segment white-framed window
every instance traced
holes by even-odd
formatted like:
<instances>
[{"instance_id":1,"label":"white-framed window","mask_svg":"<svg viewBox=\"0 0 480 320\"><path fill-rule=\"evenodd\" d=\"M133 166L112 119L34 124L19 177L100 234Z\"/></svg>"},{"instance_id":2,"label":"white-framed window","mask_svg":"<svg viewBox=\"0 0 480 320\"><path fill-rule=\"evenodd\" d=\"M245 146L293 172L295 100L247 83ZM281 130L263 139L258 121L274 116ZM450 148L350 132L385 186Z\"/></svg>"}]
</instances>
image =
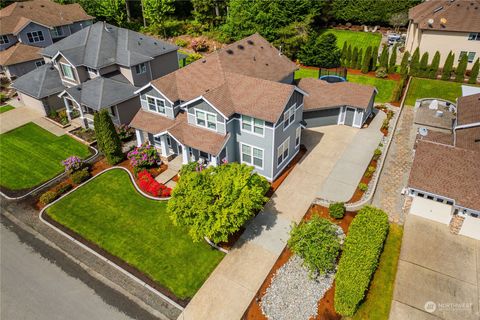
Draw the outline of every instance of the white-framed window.
<instances>
[{"instance_id":1,"label":"white-framed window","mask_svg":"<svg viewBox=\"0 0 480 320\"><path fill-rule=\"evenodd\" d=\"M290 137L288 137L277 149L277 167L281 165L288 157L289 155L289 151Z\"/></svg>"},{"instance_id":2,"label":"white-framed window","mask_svg":"<svg viewBox=\"0 0 480 320\"><path fill-rule=\"evenodd\" d=\"M301 135L301 128L300 126L296 129L295 142L295 147L298 147L300 145Z\"/></svg>"},{"instance_id":3,"label":"white-framed window","mask_svg":"<svg viewBox=\"0 0 480 320\"><path fill-rule=\"evenodd\" d=\"M29 32L27 33L27 37L30 43L34 43L44 41L44 39L43 32L39 30L40 31L35 31Z\"/></svg>"},{"instance_id":4,"label":"white-framed window","mask_svg":"<svg viewBox=\"0 0 480 320\"><path fill-rule=\"evenodd\" d=\"M288 128L292 122L293 123L295 120L295 108L296 104L293 104L284 114L284 130Z\"/></svg>"},{"instance_id":5,"label":"white-framed window","mask_svg":"<svg viewBox=\"0 0 480 320\"><path fill-rule=\"evenodd\" d=\"M473 32L475 33L470 33L468 39L468 40L479 41L480 41L480 33L478 32Z\"/></svg>"},{"instance_id":6,"label":"white-framed window","mask_svg":"<svg viewBox=\"0 0 480 320\"><path fill-rule=\"evenodd\" d=\"M201 110L195 109L196 123L199 126L205 127L212 130L216 130L217 117L215 114Z\"/></svg>"},{"instance_id":7,"label":"white-framed window","mask_svg":"<svg viewBox=\"0 0 480 320\"><path fill-rule=\"evenodd\" d=\"M63 36L64 33L63 30L62 26L56 26L58 27L54 27L51 31L52 36L57 37Z\"/></svg>"},{"instance_id":8,"label":"white-framed window","mask_svg":"<svg viewBox=\"0 0 480 320\"><path fill-rule=\"evenodd\" d=\"M241 118L241 125L242 131L244 131L256 134L262 136L264 135L264 132L265 122L262 120L247 116L242 115Z\"/></svg>"},{"instance_id":9,"label":"white-framed window","mask_svg":"<svg viewBox=\"0 0 480 320\"><path fill-rule=\"evenodd\" d=\"M146 72L146 63L141 63L135 66L135 70L136 74L142 74Z\"/></svg>"},{"instance_id":10,"label":"white-framed window","mask_svg":"<svg viewBox=\"0 0 480 320\"><path fill-rule=\"evenodd\" d=\"M62 71L64 77L71 80L75 80L74 74L72 66L69 65L64 63L60 63Z\"/></svg>"},{"instance_id":11,"label":"white-framed window","mask_svg":"<svg viewBox=\"0 0 480 320\"><path fill-rule=\"evenodd\" d=\"M39 60L41 61L37 61L36 60L35 65L37 68L42 66L45 65L45 61L43 60Z\"/></svg>"},{"instance_id":12,"label":"white-framed window","mask_svg":"<svg viewBox=\"0 0 480 320\"><path fill-rule=\"evenodd\" d=\"M164 114L166 113L165 106L165 101L162 99L157 98L149 96L146 96L148 107L149 110L152 111L159 113Z\"/></svg>"},{"instance_id":13,"label":"white-framed window","mask_svg":"<svg viewBox=\"0 0 480 320\"><path fill-rule=\"evenodd\" d=\"M476 54L476 52L473 52L461 51L459 57L458 61L460 61L464 55L467 55L468 57L468 62L473 62Z\"/></svg>"},{"instance_id":14,"label":"white-framed window","mask_svg":"<svg viewBox=\"0 0 480 320\"><path fill-rule=\"evenodd\" d=\"M9 43L9 39L7 35L1 35L0 38L0 45L7 44Z\"/></svg>"},{"instance_id":15,"label":"white-framed window","mask_svg":"<svg viewBox=\"0 0 480 320\"><path fill-rule=\"evenodd\" d=\"M260 169L263 169L264 152L263 149L257 148L253 146L241 143L241 162L247 164L248 164Z\"/></svg>"}]
</instances>

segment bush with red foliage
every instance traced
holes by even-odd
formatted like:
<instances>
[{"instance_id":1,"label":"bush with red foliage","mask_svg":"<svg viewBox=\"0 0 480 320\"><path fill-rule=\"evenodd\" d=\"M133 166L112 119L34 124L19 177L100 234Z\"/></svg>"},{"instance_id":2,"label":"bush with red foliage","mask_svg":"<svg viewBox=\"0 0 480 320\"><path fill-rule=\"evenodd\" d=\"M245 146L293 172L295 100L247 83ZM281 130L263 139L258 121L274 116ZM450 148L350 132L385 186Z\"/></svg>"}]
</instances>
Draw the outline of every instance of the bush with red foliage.
<instances>
[{"instance_id":1,"label":"bush with red foliage","mask_svg":"<svg viewBox=\"0 0 480 320\"><path fill-rule=\"evenodd\" d=\"M171 189L163 184L157 182L147 170L143 170L137 174L138 184L141 190L152 195L156 197L170 197L171 193Z\"/></svg>"}]
</instances>

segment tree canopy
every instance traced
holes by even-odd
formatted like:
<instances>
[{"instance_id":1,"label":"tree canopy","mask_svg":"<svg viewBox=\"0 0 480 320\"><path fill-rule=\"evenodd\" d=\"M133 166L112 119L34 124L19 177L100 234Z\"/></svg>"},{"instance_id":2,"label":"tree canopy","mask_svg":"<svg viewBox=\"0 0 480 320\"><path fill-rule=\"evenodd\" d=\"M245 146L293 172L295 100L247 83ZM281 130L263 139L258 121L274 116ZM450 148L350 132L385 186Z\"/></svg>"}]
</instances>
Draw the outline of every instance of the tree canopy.
<instances>
[{"instance_id":1,"label":"tree canopy","mask_svg":"<svg viewBox=\"0 0 480 320\"><path fill-rule=\"evenodd\" d=\"M265 194L269 188L269 184L265 178L253 172L253 168L243 164L231 163L199 170L196 163L191 163L182 167L179 181L173 192L168 204L168 212L174 224L187 227L189 233L194 241L199 241L206 237L215 243L227 241L229 235L239 230L247 220L253 217L256 211L261 209L267 200Z\"/></svg>"}]
</instances>

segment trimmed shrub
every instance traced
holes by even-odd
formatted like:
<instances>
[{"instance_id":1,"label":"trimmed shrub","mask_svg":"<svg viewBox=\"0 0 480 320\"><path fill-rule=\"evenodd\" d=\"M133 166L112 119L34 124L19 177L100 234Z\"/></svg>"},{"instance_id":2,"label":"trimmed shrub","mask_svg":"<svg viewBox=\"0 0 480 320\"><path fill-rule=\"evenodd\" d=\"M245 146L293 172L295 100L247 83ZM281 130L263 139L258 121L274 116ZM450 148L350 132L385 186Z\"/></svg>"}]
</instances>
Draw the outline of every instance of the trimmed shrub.
<instances>
[{"instance_id":1,"label":"trimmed shrub","mask_svg":"<svg viewBox=\"0 0 480 320\"><path fill-rule=\"evenodd\" d=\"M196 52L203 52L208 51L209 48L208 45L204 39L201 39L197 40L192 40L191 45L192 49Z\"/></svg>"},{"instance_id":2,"label":"trimmed shrub","mask_svg":"<svg viewBox=\"0 0 480 320\"><path fill-rule=\"evenodd\" d=\"M70 177L73 183L78 185L87 180L91 175L87 168L84 168L84 169L74 172L70 175Z\"/></svg>"},{"instance_id":3,"label":"trimmed shrub","mask_svg":"<svg viewBox=\"0 0 480 320\"><path fill-rule=\"evenodd\" d=\"M340 250L340 242L337 233L337 229L335 225L329 221L316 215L309 220L299 225L294 225L290 233L290 238L288 241L288 246L294 253L303 258L304 264L309 270L311 275L318 273L324 274L335 269L335 262Z\"/></svg>"},{"instance_id":4,"label":"trimmed shrub","mask_svg":"<svg viewBox=\"0 0 480 320\"><path fill-rule=\"evenodd\" d=\"M176 38L175 44L180 47L186 47L188 45L188 41L184 40L186 39L179 38L177 40Z\"/></svg>"},{"instance_id":5,"label":"trimmed shrub","mask_svg":"<svg viewBox=\"0 0 480 320\"><path fill-rule=\"evenodd\" d=\"M71 156L69 157L63 161L62 160L62 165L65 167L65 171L70 173L70 174L81 169L85 167L85 164L82 159L76 156Z\"/></svg>"},{"instance_id":6,"label":"trimmed shrub","mask_svg":"<svg viewBox=\"0 0 480 320\"><path fill-rule=\"evenodd\" d=\"M402 59L400 69L400 74L403 75L407 75L409 70L408 69L409 65L409 61L410 55L408 51L406 51L403 56Z\"/></svg>"},{"instance_id":7,"label":"trimmed shrub","mask_svg":"<svg viewBox=\"0 0 480 320\"><path fill-rule=\"evenodd\" d=\"M390 57L388 68L388 73L394 73L395 71L396 62L397 58L397 49L398 45L396 43L392 49L392 53Z\"/></svg>"},{"instance_id":8,"label":"trimmed shrub","mask_svg":"<svg viewBox=\"0 0 480 320\"><path fill-rule=\"evenodd\" d=\"M335 310L340 314L344 316L353 316L360 302L364 299L366 290L368 289L370 281L377 267L379 258L383 249L383 245L388 233L389 224L387 214L381 210L371 206L366 206L360 210L350 225L348 235L345 241L336 276L336 285L334 301Z\"/></svg>"},{"instance_id":9,"label":"trimmed shrub","mask_svg":"<svg viewBox=\"0 0 480 320\"><path fill-rule=\"evenodd\" d=\"M348 45L348 46L345 57L344 61L344 65L345 67L349 67L350 65L351 60L352 56L352 50L351 45Z\"/></svg>"},{"instance_id":10,"label":"trimmed shrub","mask_svg":"<svg viewBox=\"0 0 480 320\"><path fill-rule=\"evenodd\" d=\"M412 56L411 63L410 61L410 66L409 75L414 76L418 76L419 70L420 52L418 47L417 47Z\"/></svg>"},{"instance_id":11,"label":"trimmed shrub","mask_svg":"<svg viewBox=\"0 0 480 320\"><path fill-rule=\"evenodd\" d=\"M425 52L422 56L420 61L418 73L417 74L418 76L427 77L429 72L429 68L428 63L429 57L428 52Z\"/></svg>"},{"instance_id":12,"label":"trimmed shrub","mask_svg":"<svg viewBox=\"0 0 480 320\"><path fill-rule=\"evenodd\" d=\"M97 141L97 145L99 149L105 156L109 164L113 165L118 163L123 160L123 156L121 142L114 125L110 115L106 109L99 112L95 113L94 118L94 124L95 134Z\"/></svg>"},{"instance_id":13,"label":"trimmed shrub","mask_svg":"<svg viewBox=\"0 0 480 320\"><path fill-rule=\"evenodd\" d=\"M382 49L381 55L380 56L379 63L380 67L382 67L386 69L388 68L389 54L389 49L388 47L384 45Z\"/></svg>"},{"instance_id":14,"label":"trimmed shrub","mask_svg":"<svg viewBox=\"0 0 480 320\"><path fill-rule=\"evenodd\" d=\"M345 213L346 208L343 202L338 202L334 203L331 203L329 206L329 215L333 218L338 219L342 219Z\"/></svg>"},{"instance_id":15,"label":"trimmed shrub","mask_svg":"<svg viewBox=\"0 0 480 320\"><path fill-rule=\"evenodd\" d=\"M363 49L361 48L358 53L357 64L356 62L355 69L361 69L362 67L363 57L364 57L363 53Z\"/></svg>"},{"instance_id":16,"label":"trimmed shrub","mask_svg":"<svg viewBox=\"0 0 480 320\"><path fill-rule=\"evenodd\" d=\"M355 68L357 63L358 57L358 49L359 48L355 47L352 52L352 55L349 66L351 68Z\"/></svg>"},{"instance_id":17,"label":"trimmed shrub","mask_svg":"<svg viewBox=\"0 0 480 320\"><path fill-rule=\"evenodd\" d=\"M341 66L345 66L345 62L347 57L348 46L347 42L344 42L341 53Z\"/></svg>"},{"instance_id":18,"label":"trimmed shrub","mask_svg":"<svg viewBox=\"0 0 480 320\"><path fill-rule=\"evenodd\" d=\"M378 160L380 157L382 153L382 151L378 148L376 149L375 149L373 158L374 160Z\"/></svg>"},{"instance_id":19,"label":"trimmed shrub","mask_svg":"<svg viewBox=\"0 0 480 320\"><path fill-rule=\"evenodd\" d=\"M376 77L379 78L386 78L388 75L387 71L385 67L379 67L375 72Z\"/></svg>"},{"instance_id":20,"label":"trimmed shrub","mask_svg":"<svg viewBox=\"0 0 480 320\"><path fill-rule=\"evenodd\" d=\"M56 190L57 195L59 196L73 189L73 186L70 184L66 184L61 186Z\"/></svg>"},{"instance_id":21,"label":"trimmed shrub","mask_svg":"<svg viewBox=\"0 0 480 320\"><path fill-rule=\"evenodd\" d=\"M139 186L141 190L153 196L158 197L170 197L172 189L156 181L152 176L147 170L142 170L144 171L139 172L137 176L139 182Z\"/></svg>"},{"instance_id":22,"label":"trimmed shrub","mask_svg":"<svg viewBox=\"0 0 480 320\"><path fill-rule=\"evenodd\" d=\"M191 53L193 54L189 54L186 59L186 65L187 65L200 59L203 57L201 54L197 53Z\"/></svg>"},{"instance_id":23,"label":"trimmed shrub","mask_svg":"<svg viewBox=\"0 0 480 320\"><path fill-rule=\"evenodd\" d=\"M371 177L376 170L376 168L372 166L369 166L367 169L367 170L364 175L366 177Z\"/></svg>"},{"instance_id":24,"label":"trimmed shrub","mask_svg":"<svg viewBox=\"0 0 480 320\"><path fill-rule=\"evenodd\" d=\"M361 72L365 74L369 72L370 68L370 62L372 58L372 48L370 45L366 50L363 60L361 68Z\"/></svg>"},{"instance_id":25,"label":"trimmed shrub","mask_svg":"<svg viewBox=\"0 0 480 320\"><path fill-rule=\"evenodd\" d=\"M358 185L358 189L364 192L366 192L368 189L368 185L364 183L359 183Z\"/></svg>"},{"instance_id":26,"label":"trimmed shrub","mask_svg":"<svg viewBox=\"0 0 480 320\"><path fill-rule=\"evenodd\" d=\"M480 60L478 57L474 64L472 68L468 82L470 84L474 84L478 81L477 80L479 74L480 64Z\"/></svg>"},{"instance_id":27,"label":"trimmed shrub","mask_svg":"<svg viewBox=\"0 0 480 320\"><path fill-rule=\"evenodd\" d=\"M127 157L130 161L130 165L135 169L138 169L137 172L143 169L151 167L160 162L160 157L155 147L151 145L147 142L138 147L135 147L132 151L128 152Z\"/></svg>"},{"instance_id":28,"label":"trimmed shrub","mask_svg":"<svg viewBox=\"0 0 480 320\"><path fill-rule=\"evenodd\" d=\"M438 72L440 60L440 54L437 50L433 58L432 63L430 66L429 71L428 77L435 80Z\"/></svg>"},{"instance_id":29,"label":"trimmed shrub","mask_svg":"<svg viewBox=\"0 0 480 320\"><path fill-rule=\"evenodd\" d=\"M41 195L39 199L39 200L42 205L46 205L54 201L58 196L56 192L52 191L47 191Z\"/></svg>"},{"instance_id":30,"label":"trimmed shrub","mask_svg":"<svg viewBox=\"0 0 480 320\"><path fill-rule=\"evenodd\" d=\"M441 79L444 80L450 80L454 62L455 54L450 51L449 55L448 55L443 67Z\"/></svg>"},{"instance_id":31,"label":"trimmed shrub","mask_svg":"<svg viewBox=\"0 0 480 320\"><path fill-rule=\"evenodd\" d=\"M467 68L468 60L468 55L466 54L464 54L461 58L459 63L455 72L456 75L455 80L457 82L463 82L465 77L465 73Z\"/></svg>"},{"instance_id":32,"label":"trimmed shrub","mask_svg":"<svg viewBox=\"0 0 480 320\"><path fill-rule=\"evenodd\" d=\"M377 46L373 48L372 53L372 57L370 66L370 70L371 70L375 71L377 67L378 55L378 53L379 47Z\"/></svg>"}]
</instances>

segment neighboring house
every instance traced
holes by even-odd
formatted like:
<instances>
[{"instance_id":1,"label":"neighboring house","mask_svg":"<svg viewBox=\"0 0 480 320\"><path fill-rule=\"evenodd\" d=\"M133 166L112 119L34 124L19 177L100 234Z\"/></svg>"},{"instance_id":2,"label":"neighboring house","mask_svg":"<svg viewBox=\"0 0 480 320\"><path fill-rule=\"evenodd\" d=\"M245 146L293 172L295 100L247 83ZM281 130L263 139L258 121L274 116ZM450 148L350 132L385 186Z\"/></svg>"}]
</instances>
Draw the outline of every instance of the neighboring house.
<instances>
[{"instance_id":1,"label":"neighboring house","mask_svg":"<svg viewBox=\"0 0 480 320\"><path fill-rule=\"evenodd\" d=\"M91 24L94 17L88 16L79 4L74 4L62 5L52 1L46 0L34 0L32 1L16 2L0 10L0 67L7 77L12 80L25 74L44 64L38 48L45 47Z\"/></svg>"},{"instance_id":2,"label":"neighboring house","mask_svg":"<svg viewBox=\"0 0 480 320\"><path fill-rule=\"evenodd\" d=\"M412 53L418 47L421 53L428 51L431 62L436 51L439 51L441 56L440 65L443 66L449 52L452 51L455 55L455 60L454 65L457 65L462 55L468 55L468 69L470 69L475 61L480 55L480 0L432 0L423 2L409 10L409 23L406 42L406 50Z\"/></svg>"},{"instance_id":3,"label":"neighboring house","mask_svg":"<svg viewBox=\"0 0 480 320\"><path fill-rule=\"evenodd\" d=\"M346 82L329 83L322 80L311 78L304 78L299 81L298 87L310 95L304 99L304 119L307 123L307 127L314 127L326 125L342 124L359 128L361 128L373 111L374 101L377 91L374 87L354 83Z\"/></svg>"},{"instance_id":4,"label":"neighboring house","mask_svg":"<svg viewBox=\"0 0 480 320\"><path fill-rule=\"evenodd\" d=\"M93 126L93 114L102 109L108 109L116 125L128 124L140 107L137 95L135 91L154 78L159 77L178 69L177 47L160 40L126 29L112 26L103 22L98 22L44 49L42 53L49 66L53 66L56 75L55 83L61 82L63 89L48 98L55 101L56 106L60 100L62 107L66 108L69 119L78 115L80 124L87 128ZM31 98L37 98L31 94L30 86L37 74L33 71L16 80L12 85L19 93L19 97L23 100L27 107L32 107ZM47 114L52 108L53 102L49 107L45 106L43 113Z\"/></svg>"},{"instance_id":5,"label":"neighboring house","mask_svg":"<svg viewBox=\"0 0 480 320\"><path fill-rule=\"evenodd\" d=\"M2 70L9 79L12 80L25 74L45 64L45 62L41 54L40 55L41 48L25 45L21 43L18 43L0 52L0 65Z\"/></svg>"},{"instance_id":6,"label":"neighboring house","mask_svg":"<svg viewBox=\"0 0 480 320\"><path fill-rule=\"evenodd\" d=\"M437 131L427 131L417 137L414 160L408 184L408 191L409 195L442 203L452 207L450 215L470 216L476 218L480 218L480 93L459 98L457 102L457 116L453 124L452 131L448 133Z\"/></svg>"},{"instance_id":7,"label":"neighboring house","mask_svg":"<svg viewBox=\"0 0 480 320\"><path fill-rule=\"evenodd\" d=\"M333 124L337 124L340 110L348 112L351 106L354 113L361 121L343 119L339 122L360 127L371 111L376 90L372 87L367 87L350 84L335 85L314 79L303 81L299 84L314 83L312 87L304 86L312 91L313 101L303 88L294 85L294 72L298 67L259 35L254 34L215 52L177 71L155 80L138 90L142 107L129 125L136 129L138 146L146 142L158 147L163 158L168 160L181 155L183 163L194 161L215 165L226 162L239 162L254 166L256 172L274 181L300 150L302 129L311 121L311 127L327 124L331 116L328 112L310 117L304 109L308 102L312 111L325 108L338 110ZM332 91L344 97L339 99L327 91ZM349 98L349 93L355 97Z\"/></svg>"}]
</instances>

